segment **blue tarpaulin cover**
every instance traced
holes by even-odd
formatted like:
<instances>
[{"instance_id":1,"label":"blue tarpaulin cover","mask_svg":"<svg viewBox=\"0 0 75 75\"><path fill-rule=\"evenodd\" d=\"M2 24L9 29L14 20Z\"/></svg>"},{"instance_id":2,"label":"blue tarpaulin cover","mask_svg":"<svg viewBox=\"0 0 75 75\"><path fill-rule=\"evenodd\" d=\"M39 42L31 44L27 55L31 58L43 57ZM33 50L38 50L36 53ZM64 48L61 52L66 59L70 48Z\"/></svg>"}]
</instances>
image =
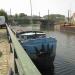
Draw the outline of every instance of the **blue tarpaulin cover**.
<instances>
[{"instance_id":1,"label":"blue tarpaulin cover","mask_svg":"<svg viewBox=\"0 0 75 75\"><path fill-rule=\"evenodd\" d=\"M47 46L49 43L49 49L52 45L54 50L55 48L56 50L56 39L51 37L47 38L43 38L33 39L26 41L23 42L22 45L24 48L25 50L26 48L27 53L36 53L35 46L39 51L42 47L43 44L44 47L46 52L47 50Z\"/></svg>"}]
</instances>

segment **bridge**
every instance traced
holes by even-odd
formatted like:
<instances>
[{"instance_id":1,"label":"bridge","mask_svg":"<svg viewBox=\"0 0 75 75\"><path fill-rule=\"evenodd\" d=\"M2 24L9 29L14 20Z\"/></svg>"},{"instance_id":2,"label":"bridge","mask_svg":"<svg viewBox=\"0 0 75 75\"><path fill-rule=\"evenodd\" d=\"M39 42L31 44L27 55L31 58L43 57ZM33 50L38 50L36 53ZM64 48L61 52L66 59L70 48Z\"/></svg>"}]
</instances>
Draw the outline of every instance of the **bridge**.
<instances>
[{"instance_id":1,"label":"bridge","mask_svg":"<svg viewBox=\"0 0 75 75\"><path fill-rule=\"evenodd\" d=\"M41 75L41 74L30 58L23 48L20 44L15 35L15 34L7 24L6 25L6 32L5 33L6 35L9 48L8 50L8 46L6 52L8 53L5 55L8 55L8 57L5 63L3 64L7 64L4 66L6 66L6 70L5 71L1 71L2 70L0 67L0 74L1 75ZM5 46L4 49L6 49ZM10 56L10 61L9 59ZM10 52L7 52L8 51Z\"/></svg>"}]
</instances>

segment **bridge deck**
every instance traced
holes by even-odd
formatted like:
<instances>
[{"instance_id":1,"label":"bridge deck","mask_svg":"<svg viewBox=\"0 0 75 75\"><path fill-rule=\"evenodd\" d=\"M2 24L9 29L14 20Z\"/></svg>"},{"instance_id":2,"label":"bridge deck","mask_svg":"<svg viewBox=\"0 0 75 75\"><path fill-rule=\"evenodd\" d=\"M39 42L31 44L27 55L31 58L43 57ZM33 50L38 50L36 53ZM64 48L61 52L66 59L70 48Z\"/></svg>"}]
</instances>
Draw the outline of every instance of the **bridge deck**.
<instances>
[{"instance_id":1,"label":"bridge deck","mask_svg":"<svg viewBox=\"0 0 75 75\"><path fill-rule=\"evenodd\" d=\"M8 75L9 65L10 55L10 51L9 47L10 49L8 42L6 33L6 29L0 29L0 52L2 52L2 56L0 58L0 75Z\"/></svg>"}]
</instances>

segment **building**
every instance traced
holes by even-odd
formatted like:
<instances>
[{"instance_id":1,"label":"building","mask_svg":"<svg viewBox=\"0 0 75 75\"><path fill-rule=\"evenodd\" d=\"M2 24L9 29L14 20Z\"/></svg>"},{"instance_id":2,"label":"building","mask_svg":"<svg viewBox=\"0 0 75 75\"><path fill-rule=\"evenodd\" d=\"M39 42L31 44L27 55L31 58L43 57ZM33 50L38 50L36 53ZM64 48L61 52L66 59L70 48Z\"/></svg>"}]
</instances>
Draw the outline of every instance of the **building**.
<instances>
[{"instance_id":1,"label":"building","mask_svg":"<svg viewBox=\"0 0 75 75\"><path fill-rule=\"evenodd\" d=\"M72 18L72 22L75 26L75 13L73 13Z\"/></svg>"}]
</instances>

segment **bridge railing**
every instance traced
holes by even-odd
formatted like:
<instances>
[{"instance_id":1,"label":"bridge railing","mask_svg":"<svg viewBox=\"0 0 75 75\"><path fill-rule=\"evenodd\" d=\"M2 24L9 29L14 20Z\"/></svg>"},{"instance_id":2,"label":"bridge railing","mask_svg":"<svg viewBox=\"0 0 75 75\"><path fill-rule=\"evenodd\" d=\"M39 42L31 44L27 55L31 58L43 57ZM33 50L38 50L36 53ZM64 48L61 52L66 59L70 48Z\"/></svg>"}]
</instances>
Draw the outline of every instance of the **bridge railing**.
<instances>
[{"instance_id":1,"label":"bridge railing","mask_svg":"<svg viewBox=\"0 0 75 75\"><path fill-rule=\"evenodd\" d=\"M11 67L11 68L10 71L11 69L10 75L41 75L41 74L34 64L33 63L32 61L23 48L20 44L16 37L13 33L8 25L6 25L7 27L7 32L10 45L10 49L13 55L13 58L15 59L11 59L13 62L13 67Z\"/></svg>"}]
</instances>

